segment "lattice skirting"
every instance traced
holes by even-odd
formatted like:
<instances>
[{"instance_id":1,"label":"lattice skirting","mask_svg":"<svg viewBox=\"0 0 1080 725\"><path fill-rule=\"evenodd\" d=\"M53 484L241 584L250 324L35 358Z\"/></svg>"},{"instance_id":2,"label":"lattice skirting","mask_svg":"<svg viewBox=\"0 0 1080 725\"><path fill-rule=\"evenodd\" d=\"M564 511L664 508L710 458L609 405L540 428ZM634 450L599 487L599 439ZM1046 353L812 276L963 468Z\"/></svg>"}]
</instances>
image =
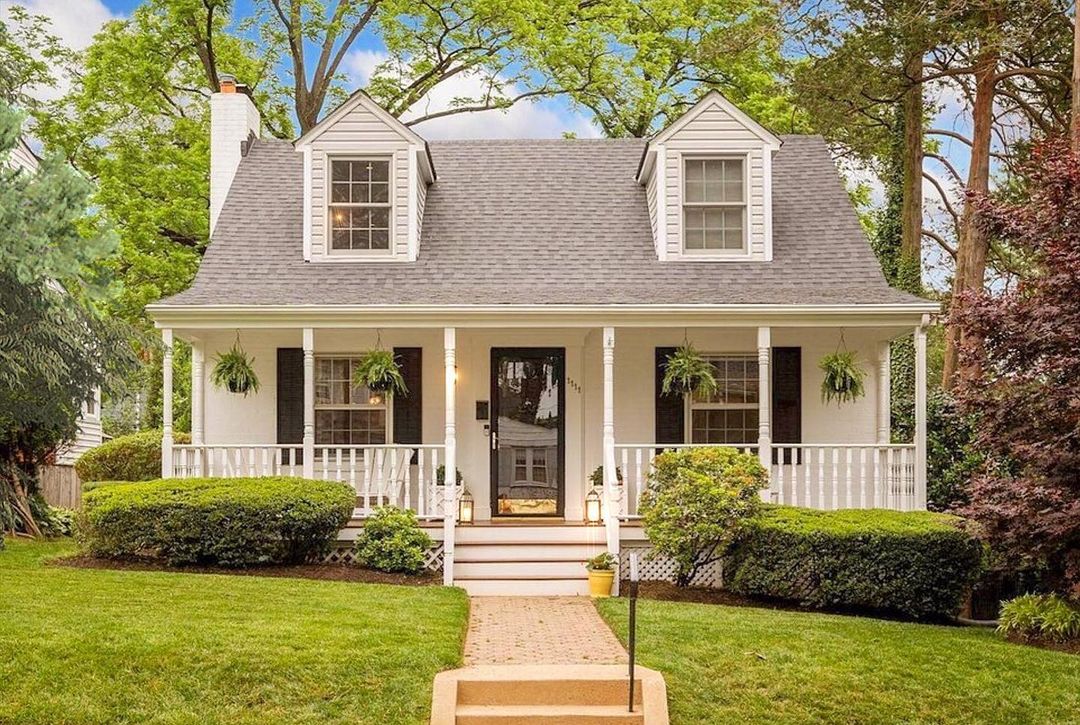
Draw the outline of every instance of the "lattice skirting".
<instances>
[{"instance_id":1,"label":"lattice skirting","mask_svg":"<svg viewBox=\"0 0 1080 725\"><path fill-rule=\"evenodd\" d=\"M355 551L352 545L347 543L336 544L324 558L322 563L329 564L352 564L356 562ZM438 542L425 553L424 565L426 569L435 572L442 571L443 565L443 544Z\"/></svg>"},{"instance_id":2,"label":"lattice skirting","mask_svg":"<svg viewBox=\"0 0 1080 725\"><path fill-rule=\"evenodd\" d=\"M620 569L623 579L627 577L630 570L630 561L629 556L631 552L638 553L639 576L642 581L666 581L673 582L676 569L674 562L668 557L660 556L650 557L651 547L645 546L624 546L620 550ZM722 562L715 562L701 569L691 582L691 586L718 588L722 586L723 580Z\"/></svg>"}]
</instances>

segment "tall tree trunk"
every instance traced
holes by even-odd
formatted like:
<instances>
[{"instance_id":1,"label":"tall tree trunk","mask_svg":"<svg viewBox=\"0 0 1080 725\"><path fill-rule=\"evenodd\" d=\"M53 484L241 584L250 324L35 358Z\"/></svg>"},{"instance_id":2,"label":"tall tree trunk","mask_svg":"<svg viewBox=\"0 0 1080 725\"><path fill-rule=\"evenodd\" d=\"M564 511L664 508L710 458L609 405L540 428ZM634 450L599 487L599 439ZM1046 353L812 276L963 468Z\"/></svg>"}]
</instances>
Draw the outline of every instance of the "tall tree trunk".
<instances>
[{"instance_id":1,"label":"tall tree trunk","mask_svg":"<svg viewBox=\"0 0 1080 725\"><path fill-rule=\"evenodd\" d=\"M1073 60L1071 86L1070 146L1074 154L1080 154L1080 2L1076 2L1074 29Z\"/></svg>"},{"instance_id":2,"label":"tall tree trunk","mask_svg":"<svg viewBox=\"0 0 1080 725\"><path fill-rule=\"evenodd\" d=\"M973 110L973 122L972 147L966 188L968 195L964 202L951 302L954 307L959 304L961 297L966 291L983 288L989 242L987 235L979 226L977 212L971 195L982 196L989 192L991 138L996 77L999 54L995 45L988 43L980 49L975 65L975 96ZM944 357L942 386L947 390L951 389L959 374L959 350L962 340L962 331L954 324L949 326Z\"/></svg>"},{"instance_id":3,"label":"tall tree trunk","mask_svg":"<svg viewBox=\"0 0 1080 725\"><path fill-rule=\"evenodd\" d=\"M905 74L911 84L903 96L902 103L904 115L902 233L898 271L898 280L902 288L918 294L922 289L921 266L921 248L923 213L923 198L922 191L924 115L923 90L921 81L923 73L923 54L921 48L913 48L905 68Z\"/></svg>"}]
</instances>

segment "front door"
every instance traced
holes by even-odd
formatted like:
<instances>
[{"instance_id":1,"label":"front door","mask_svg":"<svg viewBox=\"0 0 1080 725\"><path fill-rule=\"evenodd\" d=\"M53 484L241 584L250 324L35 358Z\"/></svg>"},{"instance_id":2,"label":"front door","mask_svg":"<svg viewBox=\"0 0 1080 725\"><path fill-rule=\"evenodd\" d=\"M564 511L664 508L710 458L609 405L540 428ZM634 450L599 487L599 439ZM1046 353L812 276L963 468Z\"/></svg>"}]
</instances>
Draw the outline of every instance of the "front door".
<instances>
[{"instance_id":1,"label":"front door","mask_svg":"<svg viewBox=\"0 0 1080 725\"><path fill-rule=\"evenodd\" d=\"M497 516L563 516L565 416L565 350L561 348L493 348L491 363L491 483L492 513Z\"/></svg>"}]
</instances>

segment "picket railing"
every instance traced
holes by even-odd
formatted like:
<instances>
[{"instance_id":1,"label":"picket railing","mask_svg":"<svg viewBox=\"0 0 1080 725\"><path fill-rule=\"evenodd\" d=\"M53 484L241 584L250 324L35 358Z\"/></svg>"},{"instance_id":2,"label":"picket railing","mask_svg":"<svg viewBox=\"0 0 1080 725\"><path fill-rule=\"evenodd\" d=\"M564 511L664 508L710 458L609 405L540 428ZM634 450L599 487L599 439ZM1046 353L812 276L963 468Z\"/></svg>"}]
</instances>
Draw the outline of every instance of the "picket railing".
<instances>
[{"instance_id":1,"label":"picket railing","mask_svg":"<svg viewBox=\"0 0 1080 725\"><path fill-rule=\"evenodd\" d=\"M847 508L884 508L900 510L915 510L925 508L925 501L919 501L916 486L914 445L848 444L819 444L783 445L777 444L772 447L768 499L776 503L828 510ZM619 496L621 519L637 519L641 494L645 489L655 456L663 451L707 446L701 444L616 444L615 459L621 481ZM757 453L757 446L738 446L743 452Z\"/></svg>"},{"instance_id":2,"label":"picket railing","mask_svg":"<svg viewBox=\"0 0 1080 725\"><path fill-rule=\"evenodd\" d=\"M367 516L377 506L390 505L413 510L423 520L443 517L443 487L437 483L437 473L443 457L444 445L391 445L344 446L315 445L311 474L315 479L340 481L351 485L357 492L356 516ZM304 476L303 446L291 444L199 445L187 444L173 446L173 475L177 477L200 476L217 477Z\"/></svg>"}]
</instances>

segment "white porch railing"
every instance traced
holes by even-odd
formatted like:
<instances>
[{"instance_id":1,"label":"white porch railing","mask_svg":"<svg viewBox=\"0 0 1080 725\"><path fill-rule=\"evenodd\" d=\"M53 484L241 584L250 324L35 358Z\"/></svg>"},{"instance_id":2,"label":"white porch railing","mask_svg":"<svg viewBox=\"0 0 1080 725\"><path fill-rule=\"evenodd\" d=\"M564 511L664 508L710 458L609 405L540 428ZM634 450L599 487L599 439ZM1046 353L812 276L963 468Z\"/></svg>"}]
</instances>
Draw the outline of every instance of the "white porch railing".
<instances>
[{"instance_id":1,"label":"white porch railing","mask_svg":"<svg viewBox=\"0 0 1080 725\"><path fill-rule=\"evenodd\" d=\"M925 508L925 503L918 500L915 476L915 445L843 444L816 444L784 445L774 444L770 469L770 500L776 503L828 510L847 508L886 508L900 510L915 510ZM624 519L639 518L638 506L658 451L705 447L701 444L615 444L616 464L621 475L620 517ZM756 453L757 446L739 447L743 452Z\"/></svg>"},{"instance_id":2,"label":"white porch railing","mask_svg":"<svg viewBox=\"0 0 1080 725\"><path fill-rule=\"evenodd\" d=\"M377 506L390 505L413 510L423 519L441 518L443 514L443 487L437 484L437 472L444 456L444 445L391 445L360 446L315 446L312 467L314 479L348 482L357 492L357 516L367 516ZM303 446L299 444L189 445L173 445L173 475L178 477L193 476L226 477L303 476Z\"/></svg>"}]
</instances>

